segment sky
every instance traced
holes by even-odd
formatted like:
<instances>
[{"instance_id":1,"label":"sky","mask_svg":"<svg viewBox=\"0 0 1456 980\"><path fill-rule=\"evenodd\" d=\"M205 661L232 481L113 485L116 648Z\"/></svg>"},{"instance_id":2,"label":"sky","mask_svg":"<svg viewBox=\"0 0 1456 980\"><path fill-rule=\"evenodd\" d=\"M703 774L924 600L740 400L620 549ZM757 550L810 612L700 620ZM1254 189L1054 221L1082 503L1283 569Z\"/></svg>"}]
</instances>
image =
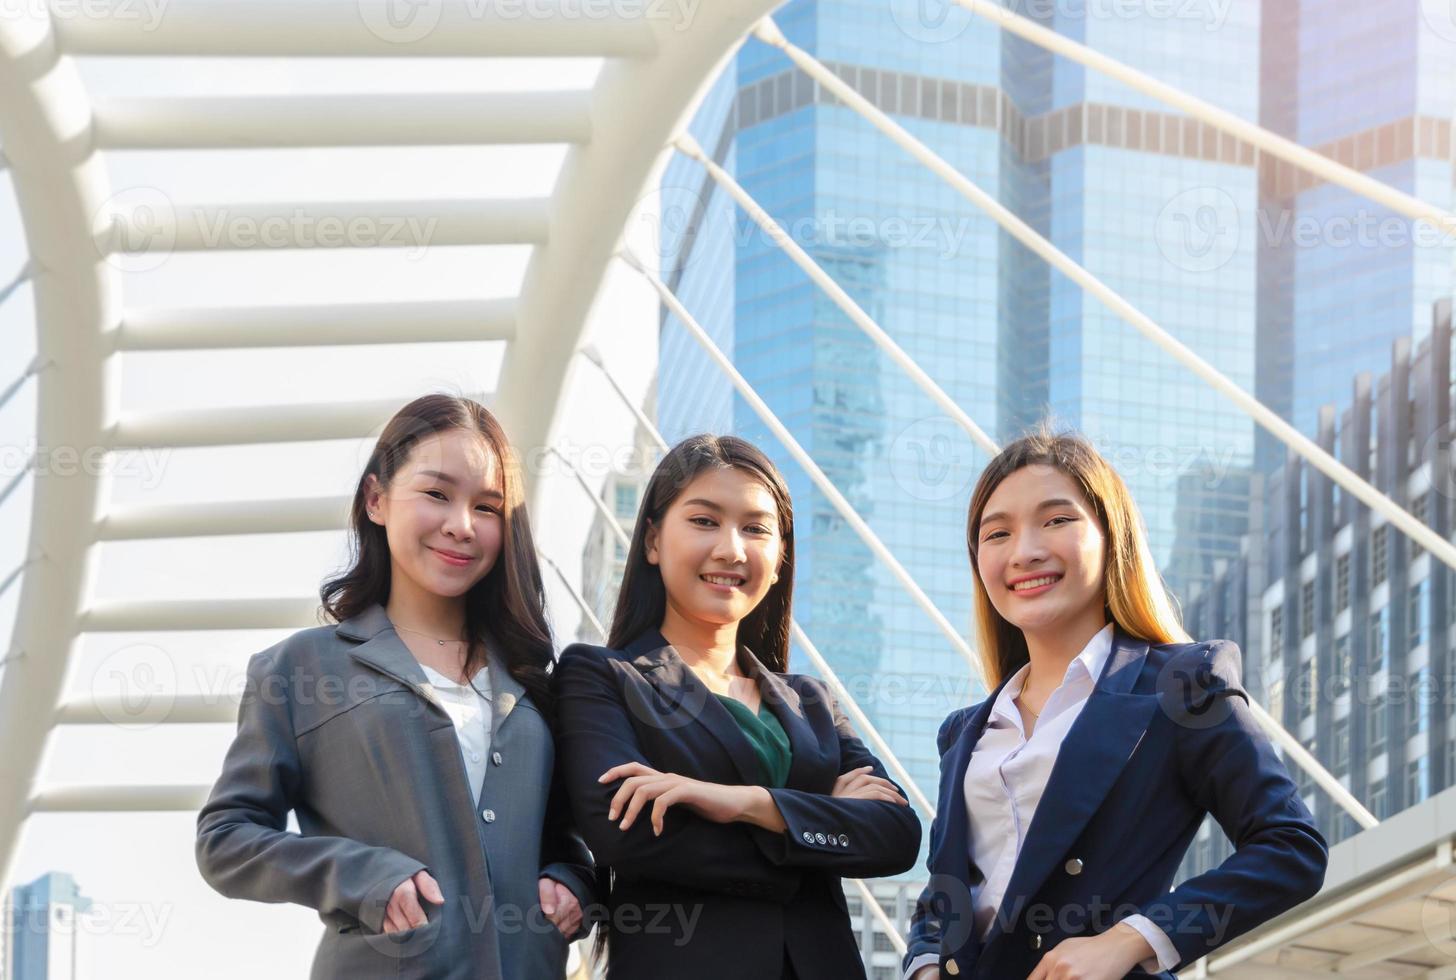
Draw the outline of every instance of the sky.
<instances>
[{"instance_id":1,"label":"sky","mask_svg":"<svg viewBox=\"0 0 1456 980\"><path fill-rule=\"evenodd\" d=\"M24 883L48 871L68 871L97 906L84 931L97 980L194 976L200 962L215 979L303 975L321 929L308 908L225 900L202 883L193 859L194 813L42 814L29 819L10 883ZM549 195L566 148L541 147L108 153L111 190L123 200L224 201L525 197ZM487 342L193 353L153 352L120 354L117 410L122 413L396 398L401 404L429 390L491 391L500 368L501 345ZM525 247L452 248L170 255L159 261L119 260L125 308L514 296L530 253ZM77 63L92 96L267 94L343 92L471 92L586 88L601 65L595 59L426 60L421 63L326 59L89 59ZM342 532L98 544L90 599L310 596L344 558ZM111 454L102 499L152 503L350 494L373 441L345 441ZM65 697L151 690L158 696L240 690L247 658L288 634L277 630L216 633L92 634L83 637L70 666ZM63 726L52 733L41 768L41 783L212 784L232 734L232 725L142 725ZM613 373L634 397L645 395L657 357L656 297L630 274L612 270L586 331ZM571 374L562 403L561 445L573 449L629 446L634 421L593 367L582 367ZM593 510L579 485L560 474L544 477L540 509L531 515L539 549L575 577ZM24 287L0 308L0 391L22 373L37 348L30 289ZM0 410L0 488L35 447L34 382ZM31 495L28 481L0 507L0 580L25 558ZM24 263L25 247L8 173L0 172L0 285ZM579 616L570 595L547 570L548 600L559 644L575 639ZM0 637L8 647L20 587L0 596Z\"/></svg>"}]
</instances>

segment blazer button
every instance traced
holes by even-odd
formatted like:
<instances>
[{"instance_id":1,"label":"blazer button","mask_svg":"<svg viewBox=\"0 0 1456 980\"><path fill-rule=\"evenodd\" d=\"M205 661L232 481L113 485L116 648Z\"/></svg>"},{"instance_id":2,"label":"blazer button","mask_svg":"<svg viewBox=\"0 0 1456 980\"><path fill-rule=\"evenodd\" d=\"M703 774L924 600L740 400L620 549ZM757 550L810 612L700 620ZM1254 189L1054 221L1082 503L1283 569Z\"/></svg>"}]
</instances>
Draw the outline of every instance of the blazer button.
<instances>
[{"instance_id":1,"label":"blazer button","mask_svg":"<svg viewBox=\"0 0 1456 980\"><path fill-rule=\"evenodd\" d=\"M1033 933L1028 940L1029 947L1033 950L1040 950L1043 944L1043 937L1039 934Z\"/></svg>"},{"instance_id":2,"label":"blazer button","mask_svg":"<svg viewBox=\"0 0 1456 980\"><path fill-rule=\"evenodd\" d=\"M802 832L802 837L805 842L810 844L814 843L814 833L807 831Z\"/></svg>"},{"instance_id":3,"label":"blazer button","mask_svg":"<svg viewBox=\"0 0 1456 980\"><path fill-rule=\"evenodd\" d=\"M827 843L826 835L822 833L815 833L815 839L818 844L823 845Z\"/></svg>"},{"instance_id":4,"label":"blazer button","mask_svg":"<svg viewBox=\"0 0 1456 980\"><path fill-rule=\"evenodd\" d=\"M944 965L944 972L952 976L956 976L959 975L960 969L958 963L953 959L948 959Z\"/></svg>"},{"instance_id":5,"label":"blazer button","mask_svg":"<svg viewBox=\"0 0 1456 980\"><path fill-rule=\"evenodd\" d=\"M498 766L502 764L503 759L500 752L494 752L491 757L494 765Z\"/></svg>"},{"instance_id":6,"label":"blazer button","mask_svg":"<svg viewBox=\"0 0 1456 980\"><path fill-rule=\"evenodd\" d=\"M838 842L841 847L848 847L849 842L847 835L841 834L838 838Z\"/></svg>"},{"instance_id":7,"label":"blazer button","mask_svg":"<svg viewBox=\"0 0 1456 980\"><path fill-rule=\"evenodd\" d=\"M1081 859L1074 857L1066 862L1064 869L1067 874L1074 876L1078 875L1082 872L1084 865Z\"/></svg>"},{"instance_id":8,"label":"blazer button","mask_svg":"<svg viewBox=\"0 0 1456 980\"><path fill-rule=\"evenodd\" d=\"M493 809L484 809L481 814L485 822L490 823L495 821L496 815Z\"/></svg>"}]
</instances>

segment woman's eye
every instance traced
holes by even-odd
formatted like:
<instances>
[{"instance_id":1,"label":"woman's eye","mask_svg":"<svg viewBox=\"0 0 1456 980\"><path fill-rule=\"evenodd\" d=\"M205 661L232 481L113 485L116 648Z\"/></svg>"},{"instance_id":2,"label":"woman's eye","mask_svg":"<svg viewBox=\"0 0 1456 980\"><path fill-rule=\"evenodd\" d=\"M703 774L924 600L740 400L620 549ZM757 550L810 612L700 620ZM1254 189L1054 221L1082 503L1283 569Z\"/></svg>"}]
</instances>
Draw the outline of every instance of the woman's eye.
<instances>
[{"instance_id":1,"label":"woman's eye","mask_svg":"<svg viewBox=\"0 0 1456 980\"><path fill-rule=\"evenodd\" d=\"M704 527L709 527L716 526L716 522L709 518L703 517L695 517L689 519L691 523Z\"/></svg>"},{"instance_id":2,"label":"woman's eye","mask_svg":"<svg viewBox=\"0 0 1456 980\"><path fill-rule=\"evenodd\" d=\"M437 490L427 490L425 493L435 499L442 500L446 499L445 495L441 492Z\"/></svg>"},{"instance_id":3,"label":"woman's eye","mask_svg":"<svg viewBox=\"0 0 1456 980\"><path fill-rule=\"evenodd\" d=\"M496 509L488 505L479 505L476 509L489 514L493 514L498 513Z\"/></svg>"},{"instance_id":4,"label":"woman's eye","mask_svg":"<svg viewBox=\"0 0 1456 980\"><path fill-rule=\"evenodd\" d=\"M1068 516L1058 516L1054 518L1047 523L1064 522L1069 522L1075 519Z\"/></svg>"},{"instance_id":5,"label":"woman's eye","mask_svg":"<svg viewBox=\"0 0 1456 980\"><path fill-rule=\"evenodd\" d=\"M989 533L984 539L984 540L988 541L993 540L998 537L1003 535L1007 532L1001 531L997 531Z\"/></svg>"},{"instance_id":6,"label":"woman's eye","mask_svg":"<svg viewBox=\"0 0 1456 980\"><path fill-rule=\"evenodd\" d=\"M761 525L753 525L745 529L755 534L772 534L771 530Z\"/></svg>"}]
</instances>

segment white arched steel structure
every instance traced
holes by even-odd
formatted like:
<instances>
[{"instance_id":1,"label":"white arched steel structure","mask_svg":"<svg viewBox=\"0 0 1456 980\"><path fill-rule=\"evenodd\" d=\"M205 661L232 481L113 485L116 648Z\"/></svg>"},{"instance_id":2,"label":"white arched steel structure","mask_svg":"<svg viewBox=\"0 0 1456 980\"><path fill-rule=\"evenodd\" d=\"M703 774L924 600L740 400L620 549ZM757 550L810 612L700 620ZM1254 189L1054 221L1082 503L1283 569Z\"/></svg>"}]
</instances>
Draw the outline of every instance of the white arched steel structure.
<instances>
[{"instance_id":1,"label":"white arched steel structure","mask_svg":"<svg viewBox=\"0 0 1456 980\"><path fill-rule=\"evenodd\" d=\"M505 365L493 405L522 448L550 445L563 385L589 312L633 205L649 187L668 144L720 67L776 0L706 3L681 20L658 16L654 4L584 16L580 5L542 0L524 16L501 16L493 6L455 0L416 7L404 24L391 20L388 0L324 0L303 4L258 0L176 1L151 25L103 3L82 5L59 18L30 3L0 19L0 130L23 219L35 296L39 356L49 367L37 380L39 445L117 449L266 443L367 436L398 406L381 402L196 412L184 404L155 415L118 416L116 352L132 350L200 350L496 339L506 341ZM521 243L534 248L518 297L500 302L391 303L249 309L124 310L110 252L155 247L131 212L113 210L102 150L543 143L571 144L549 199L369 203L297 201L245 205L248 217L303 213L322 218L423 214L438 220L431 245ZM157 600L98 603L90 593L93 545L100 541L337 529L346 501L321 499L113 508L97 475L60 477L38 470L28 553L36 557L21 577L13 659L0 682L0 883L8 879L22 825L33 811L194 808L204 786L39 786L36 774L53 725L100 722L111 716L104 703L60 703L68 664L83 632L300 627L317 622L312 597L202 601ZM71 58L77 55L196 57L598 57L606 60L590 91L499 96L435 95L103 100L88 93ZM168 218L164 245L176 251L214 247L202 229L227 203ZM168 722L232 721L235 702L179 701ZM282 248L317 244L290 238Z\"/></svg>"}]
</instances>

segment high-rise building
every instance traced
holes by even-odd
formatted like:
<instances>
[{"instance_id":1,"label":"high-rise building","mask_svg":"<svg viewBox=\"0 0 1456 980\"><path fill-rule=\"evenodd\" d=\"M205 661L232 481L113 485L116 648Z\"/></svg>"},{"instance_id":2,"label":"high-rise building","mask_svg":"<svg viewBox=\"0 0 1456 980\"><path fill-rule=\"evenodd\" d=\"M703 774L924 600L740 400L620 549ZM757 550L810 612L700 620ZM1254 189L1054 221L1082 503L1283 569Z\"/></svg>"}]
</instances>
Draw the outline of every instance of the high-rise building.
<instances>
[{"instance_id":1,"label":"high-rise building","mask_svg":"<svg viewBox=\"0 0 1456 980\"><path fill-rule=\"evenodd\" d=\"M1456 605L1456 574L1293 453L1269 477L1242 554L1186 605L1187 620L1193 634L1233 638L1244 652L1244 681L1251 694L1380 820L1456 783L1456 664L1450 618ZM1342 410L1327 405L1318 412L1317 442L1444 538L1452 538L1456 481L1450 446L1453 394L1451 305L1441 302L1425 337L1415 345L1405 336L1392 343L1386 373L1372 382L1370 373L1357 374ZM1336 843L1355 831L1354 821L1301 771L1296 771L1306 798L1328 839ZM1190 874L1218 862L1231 847L1214 826L1205 826L1184 867Z\"/></svg>"},{"instance_id":2,"label":"high-rise building","mask_svg":"<svg viewBox=\"0 0 1456 980\"><path fill-rule=\"evenodd\" d=\"M1404 337L1418 341L1430 331L1430 306L1456 288L1456 243L1449 234L1398 216L1358 195L1268 159L1261 168L1259 225L1261 350L1258 395L1309 437L1316 434L1318 407L1342 401L1356 373L1382 370L1392 341ZM1422 0L1398 6L1350 4L1331 0L1291 0L1264 4L1262 125L1387 184L1446 210L1453 208L1452 121L1456 108L1456 9L1448 0ZM1260 435L1260 469L1267 472L1283 463L1283 446Z\"/></svg>"},{"instance_id":3,"label":"high-rise building","mask_svg":"<svg viewBox=\"0 0 1456 980\"><path fill-rule=\"evenodd\" d=\"M50 872L28 884L15 887L9 897L7 912L7 959L0 968L0 975L10 980L85 980L93 975L89 933L84 919L92 908L92 901L81 894L73 878L66 872Z\"/></svg>"}]
</instances>

